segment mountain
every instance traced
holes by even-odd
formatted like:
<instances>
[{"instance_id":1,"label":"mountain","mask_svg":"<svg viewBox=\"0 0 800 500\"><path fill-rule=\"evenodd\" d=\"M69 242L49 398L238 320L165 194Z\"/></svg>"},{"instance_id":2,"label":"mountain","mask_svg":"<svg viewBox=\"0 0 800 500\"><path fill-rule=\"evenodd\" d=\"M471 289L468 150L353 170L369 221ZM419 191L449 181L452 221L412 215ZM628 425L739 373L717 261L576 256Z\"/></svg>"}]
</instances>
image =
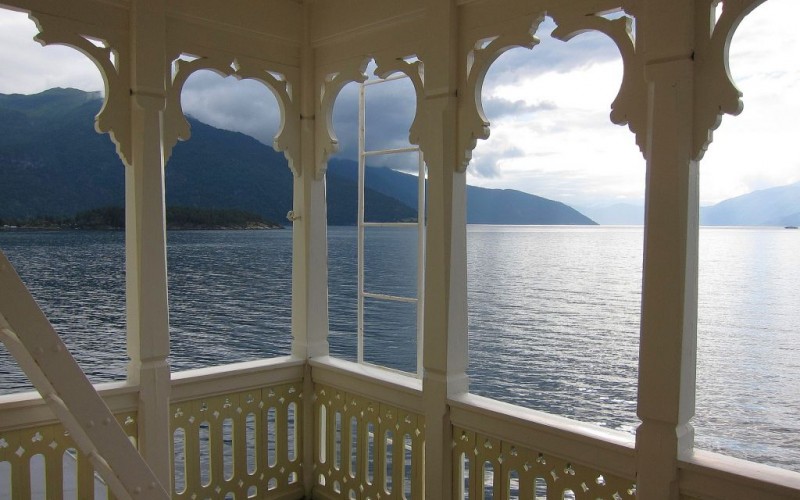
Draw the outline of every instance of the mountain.
<instances>
[{"instance_id":1,"label":"mountain","mask_svg":"<svg viewBox=\"0 0 800 500\"><path fill-rule=\"evenodd\" d=\"M594 225L596 222L565 204L512 189L490 189L472 186L467 186L467 223L472 224L546 225ZM409 206L417 206L418 194L418 180L416 176L400 172L387 168L370 168L365 174L365 186L381 193L392 196ZM328 166L329 174L355 181L358 174L356 164L346 160L332 159ZM369 207L367 203L366 214Z\"/></svg>"},{"instance_id":2,"label":"mountain","mask_svg":"<svg viewBox=\"0 0 800 500\"><path fill-rule=\"evenodd\" d=\"M68 216L99 207L122 206L124 202L124 169L109 138L94 131L93 121L102 103L100 95L72 89L53 89L34 95L0 95L0 217L21 218L45 215ZM292 176L282 154L244 134L218 129L189 117L193 138L176 146L166 168L166 201L169 206L222 209L241 209L280 223L292 206ZM592 220L564 204L513 190L492 190L468 186L468 223L532 224L594 224ZM365 197L368 220L378 222L416 219L417 177L385 168L367 168ZM334 158L329 166L327 179L328 223L334 225L353 225L357 215L356 163Z\"/></svg>"},{"instance_id":3,"label":"mountain","mask_svg":"<svg viewBox=\"0 0 800 500\"><path fill-rule=\"evenodd\" d=\"M73 215L83 210L122 203L124 191L124 171L112 141L94 131L93 124L101 102L98 95L70 89L53 89L33 96L13 95L0 95L0 202L0 217L22 217L40 215Z\"/></svg>"},{"instance_id":4,"label":"mountain","mask_svg":"<svg viewBox=\"0 0 800 500\"><path fill-rule=\"evenodd\" d=\"M43 215L70 216L93 208L124 205L124 168L109 137L94 132L93 123L102 103L99 94L70 89L52 89L36 95L0 95L0 189L0 218L23 218ZM292 208L292 175L282 154L246 135L217 129L189 117L192 128L192 140L177 144L166 168L166 200L168 205L201 208L235 208L258 214L268 220L283 223L287 212ZM328 181L328 217L331 224L355 224L357 212L357 183L329 176ZM388 196L369 189L365 191L367 202L376 207L374 216L376 221L416 219L416 210Z\"/></svg>"},{"instance_id":5,"label":"mountain","mask_svg":"<svg viewBox=\"0 0 800 500\"><path fill-rule=\"evenodd\" d=\"M725 200L712 206L701 208L700 221L702 225L749 225L754 226L763 225L778 226L797 225L800 220L800 181L789 185L760 190Z\"/></svg>"}]
</instances>

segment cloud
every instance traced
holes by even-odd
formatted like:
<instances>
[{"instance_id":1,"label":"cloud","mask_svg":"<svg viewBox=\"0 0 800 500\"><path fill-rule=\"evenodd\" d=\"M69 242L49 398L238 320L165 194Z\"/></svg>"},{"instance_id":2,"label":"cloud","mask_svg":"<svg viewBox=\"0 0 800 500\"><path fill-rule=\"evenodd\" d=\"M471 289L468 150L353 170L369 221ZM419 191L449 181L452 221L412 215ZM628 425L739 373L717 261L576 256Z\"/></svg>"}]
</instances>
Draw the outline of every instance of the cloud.
<instances>
[{"instance_id":1,"label":"cloud","mask_svg":"<svg viewBox=\"0 0 800 500\"><path fill-rule=\"evenodd\" d=\"M584 60L570 71L560 71L559 67L532 73L513 80L494 78L484 88L484 102L498 101L499 115L491 118L491 135L487 141L480 141L474 153L475 162L468 169L468 181L486 187L511 187L556 200L577 204L632 197L641 198L644 192L644 162L635 144L633 135L624 128L612 124L609 119L610 104L618 92L622 71L621 61L617 59L588 62Z\"/></svg>"},{"instance_id":2,"label":"cloud","mask_svg":"<svg viewBox=\"0 0 800 500\"><path fill-rule=\"evenodd\" d=\"M732 39L730 50L730 71L736 84L743 93L744 110L739 117L725 116L700 166L700 184L701 204L706 205L755 190L800 181L800 157L795 150L799 131L796 118L800 113L800 65L787 63L786 55L800 53L800 35L793 20L800 16L800 4L794 0L771 0L756 8L742 23Z\"/></svg>"},{"instance_id":3,"label":"cloud","mask_svg":"<svg viewBox=\"0 0 800 500\"><path fill-rule=\"evenodd\" d=\"M513 101L496 96L489 96L482 100L482 105L487 118L494 120L510 115L527 115L534 114L538 111L550 111L556 109L556 103L547 100L532 104L526 103L523 99L518 99Z\"/></svg>"},{"instance_id":4,"label":"cloud","mask_svg":"<svg viewBox=\"0 0 800 500\"><path fill-rule=\"evenodd\" d=\"M69 87L89 91L98 91L105 87L99 70L86 56L74 49L56 45L43 47L32 39L38 32L33 22L23 13L0 9L0 69L0 93L8 94L13 93L29 94L38 93L53 87Z\"/></svg>"},{"instance_id":5,"label":"cloud","mask_svg":"<svg viewBox=\"0 0 800 500\"><path fill-rule=\"evenodd\" d=\"M614 43L605 35L595 32L588 32L577 36L567 42L552 38L550 34L556 26L548 16L542 24L536 34L541 42L531 49L519 48L512 49L504 53L491 65L485 80L489 86L495 85L498 80L508 84L516 84L546 72L556 72L563 73L577 70L589 64L612 61L620 58L619 51Z\"/></svg>"},{"instance_id":6,"label":"cloud","mask_svg":"<svg viewBox=\"0 0 800 500\"><path fill-rule=\"evenodd\" d=\"M525 152L518 148L509 144L502 146L496 146L490 150L482 151L473 157L469 167L471 174L477 177L486 178L495 178L501 175L502 167L501 163L514 158L521 158L525 157Z\"/></svg>"},{"instance_id":7,"label":"cloud","mask_svg":"<svg viewBox=\"0 0 800 500\"><path fill-rule=\"evenodd\" d=\"M645 165L628 129L609 124L610 105L619 89L623 69L617 47L603 34L587 32L565 43L547 36L554 24L548 19L537 33L543 41L532 50L514 49L502 54L488 70L481 98L492 127L489 141L480 141L467 175L469 182L490 187L511 187L557 199L586 201L643 198ZM800 181L800 156L796 151L798 128L795 117L800 115L800 65L787 63L787 54L800 54L800 33L792 21L800 16L800 3L795 0L769 0L745 19L731 42L731 73L744 95L744 110L740 117L725 116L701 165L701 202L707 205L751 190ZM36 93L55 86L95 91L104 87L100 73L90 60L74 49L56 46L43 48L32 40L37 30L25 14L0 9L0 93ZM272 94L259 82L227 80L210 73L198 73L188 81L183 96L185 111L212 125L247 133L270 145L278 125L278 107ZM416 101L409 81L368 87L368 148L405 147ZM341 157L357 158L357 85L350 85L340 94L334 113L334 125L341 144ZM370 163L409 171L416 164L407 156L370 159Z\"/></svg>"},{"instance_id":8,"label":"cloud","mask_svg":"<svg viewBox=\"0 0 800 500\"><path fill-rule=\"evenodd\" d=\"M209 70L202 70L191 75L185 84L181 97L184 112L206 123L219 128L236 131L249 135L270 146L280 124L280 111L276 98L263 83L253 80L237 80L232 77L223 77Z\"/></svg>"},{"instance_id":9,"label":"cloud","mask_svg":"<svg viewBox=\"0 0 800 500\"><path fill-rule=\"evenodd\" d=\"M365 86L366 114L366 151L404 148L409 146L409 130L413 120L416 107L416 95L410 81L406 79ZM343 88L334 104L333 117L334 128L340 147L337 156L357 161L358 151L358 112L359 84L351 83ZM372 156L368 163L377 166L387 166L401 170L416 172L416 164L409 161L407 155Z\"/></svg>"}]
</instances>

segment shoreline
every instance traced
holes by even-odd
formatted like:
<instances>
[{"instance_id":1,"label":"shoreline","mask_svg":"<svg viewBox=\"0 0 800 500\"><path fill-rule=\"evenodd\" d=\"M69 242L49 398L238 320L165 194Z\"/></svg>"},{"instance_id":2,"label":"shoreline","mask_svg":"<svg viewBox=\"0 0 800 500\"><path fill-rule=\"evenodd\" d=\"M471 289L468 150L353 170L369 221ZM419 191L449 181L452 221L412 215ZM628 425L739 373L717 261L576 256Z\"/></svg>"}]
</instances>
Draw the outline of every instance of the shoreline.
<instances>
[{"instance_id":1,"label":"shoreline","mask_svg":"<svg viewBox=\"0 0 800 500\"><path fill-rule=\"evenodd\" d=\"M46 227L32 226L0 226L0 232L49 232L72 231L107 231L111 232L118 231L124 231L126 228L118 227L58 227L50 226ZM167 226L167 231L202 231L225 230L247 230L245 231L278 230L285 229L286 226L262 224L254 224L245 226L227 226L229 225L195 227L185 226L175 227Z\"/></svg>"}]
</instances>

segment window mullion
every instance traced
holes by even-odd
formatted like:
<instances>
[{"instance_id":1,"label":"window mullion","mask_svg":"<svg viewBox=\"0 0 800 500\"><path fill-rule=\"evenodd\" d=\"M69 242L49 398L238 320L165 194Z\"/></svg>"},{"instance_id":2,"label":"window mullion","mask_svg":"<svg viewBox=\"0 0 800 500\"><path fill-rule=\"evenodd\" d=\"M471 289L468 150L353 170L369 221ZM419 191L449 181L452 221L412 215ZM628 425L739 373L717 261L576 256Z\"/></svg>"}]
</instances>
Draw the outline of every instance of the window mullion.
<instances>
[{"instance_id":1,"label":"window mullion","mask_svg":"<svg viewBox=\"0 0 800 500\"><path fill-rule=\"evenodd\" d=\"M365 223L364 219L365 203L365 144L366 112L365 87L363 83L359 86L358 141L359 154L358 159L358 202L357 233L357 258L358 262L357 269L358 278L357 317L357 362L364 363L364 249Z\"/></svg>"}]
</instances>

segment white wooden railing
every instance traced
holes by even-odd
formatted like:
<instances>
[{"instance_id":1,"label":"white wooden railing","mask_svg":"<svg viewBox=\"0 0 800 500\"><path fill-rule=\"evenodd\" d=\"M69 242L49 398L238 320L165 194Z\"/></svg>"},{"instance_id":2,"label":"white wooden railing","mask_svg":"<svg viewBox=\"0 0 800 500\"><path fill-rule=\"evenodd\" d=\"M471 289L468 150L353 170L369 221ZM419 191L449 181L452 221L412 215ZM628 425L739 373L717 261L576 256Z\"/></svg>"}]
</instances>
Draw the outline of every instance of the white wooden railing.
<instances>
[{"instance_id":1,"label":"white wooden railing","mask_svg":"<svg viewBox=\"0 0 800 500\"><path fill-rule=\"evenodd\" d=\"M327 357L305 361L289 358L246 363L172 374L171 432L173 437L173 498L246 498L293 499L304 497L304 449L313 450L313 498L332 499L424 498L425 428L421 382L415 378ZM457 499L623 499L636 497L636 455L633 436L472 395L462 395L448 400L453 433L453 491ZM97 475L36 393L0 396L0 500L38 498L113 498ZM697 450L679 462L679 484L682 499L800 499L800 474ZM137 440L136 387L121 383L100 384L96 387L133 441ZM313 411L313 423L303 424Z\"/></svg>"},{"instance_id":2,"label":"white wooden railing","mask_svg":"<svg viewBox=\"0 0 800 500\"><path fill-rule=\"evenodd\" d=\"M636 497L635 476L635 453L633 437L586 424L473 395L465 395L450 401L452 422L454 426L453 437L454 491L459 499L505 499L514 498L558 500L567 498L584 499L627 499Z\"/></svg>"},{"instance_id":3,"label":"white wooden railing","mask_svg":"<svg viewBox=\"0 0 800 500\"><path fill-rule=\"evenodd\" d=\"M173 375L170 431L173 437L173 498L302 498L302 416L303 362L285 358L177 373ZM88 458L77 452L75 444L36 392L0 396L0 499L114 498L91 467ZM136 406L137 388L123 383L99 384L98 390L134 443L137 436Z\"/></svg>"},{"instance_id":4,"label":"white wooden railing","mask_svg":"<svg viewBox=\"0 0 800 500\"><path fill-rule=\"evenodd\" d=\"M17 394L0 396L0 500L37 498L48 499L73 498L113 498L106 486L92 468L88 457L76 451L77 447L70 436L55 418L51 410L35 391ZM137 437L136 404L136 388L120 383L98 384L98 390L130 438L135 441Z\"/></svg>"},{"instance_id":5,"label":"white wooden railing","mask_svg":"<svg viewBox=\"0 0 800 500\"><path fill-rule=\"evenodd\" d=\"M303 402L303 362L286 358L188 371L174 375L170 412L173 459L173 498L302 498Z\"/></svg>"},{"instance_id":6,"label":"white wooden railing","mask_svg":"<svg viewBox=\"0 0 800 500\"><path fill-rule=\"evenodd\" d=\"M398 376L392 372L330 358L312 360L314 387L314 461L314 498L376 499L387 498L405 499L423 499L425 424L421 409L421 387L418 380L407 376Z\"/></svg>"}]
</instances>

